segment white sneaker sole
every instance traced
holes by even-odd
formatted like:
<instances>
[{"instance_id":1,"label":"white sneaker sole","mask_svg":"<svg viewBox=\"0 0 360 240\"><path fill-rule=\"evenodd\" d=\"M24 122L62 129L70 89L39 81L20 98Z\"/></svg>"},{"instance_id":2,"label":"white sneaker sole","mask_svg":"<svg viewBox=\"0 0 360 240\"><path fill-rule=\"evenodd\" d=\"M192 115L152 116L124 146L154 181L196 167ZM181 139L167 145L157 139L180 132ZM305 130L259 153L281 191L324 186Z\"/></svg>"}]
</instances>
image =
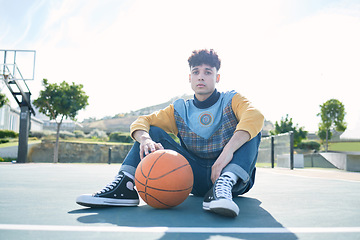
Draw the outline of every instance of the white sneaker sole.
<instances>
[{"instance_id":1,"label":"white sneaker sole","mask_svg":"<svg viewBox=\"0 0 360 240\"><path fill-rule=\"evenodd\" d=\"M210 211L210 202L203 202L203 209L207 211Z\"/></svg>"},{"instance_id":2,"label":"white sneaker sole","mask_svg":"<svg viewBox=\"0 0 360 240\"><path fill-rule=\"evenodd\" d=\"M203 203L203 207L205 210L209 210L215 213L225 216L230 217L234 217L238 216L240 210L236 203L231 200L225 199L221 199L217 200L214 200L207 204Z\"/></svg>"},{"instance_id":3,"label":"white sneaker sole","mask_svg":"<svg viewBox=\"0 0 360 240\"><path fill-rule=\"evenodd\" d=\"M115 199L107 198L95 197L89 194L79 196L76 200L76 203L83 206L90 207L97 207L126 206L137 206L139 203L139 199Z\"/></svg>"}]
</instances>

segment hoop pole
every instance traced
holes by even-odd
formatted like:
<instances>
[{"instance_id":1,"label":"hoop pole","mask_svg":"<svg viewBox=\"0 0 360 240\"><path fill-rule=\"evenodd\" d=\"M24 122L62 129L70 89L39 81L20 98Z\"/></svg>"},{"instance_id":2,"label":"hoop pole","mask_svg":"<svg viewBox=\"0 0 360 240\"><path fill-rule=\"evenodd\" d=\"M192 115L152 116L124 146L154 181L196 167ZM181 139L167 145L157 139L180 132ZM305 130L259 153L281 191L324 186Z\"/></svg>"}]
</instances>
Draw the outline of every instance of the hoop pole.
<instances>
[{"instance_id":1,"label":"hoop pole","mask_svg":"<svg viewBox=\"0 0 360 240\"><path fill-rule=\"evenodd\" d=\"M30 102L30 93L25 93L26 95L24 96L28 99L23 99L20 106L21 106L20 121L19 138L18 151L18 155L17 162L20 163L26 163L27 159L28 149L28 139L30 127L31 118L31 114L30 109L27 103Z\"/></svg>"},{"instance_id":2,"label":"hoop pole","mask_svg":"<svg viewBox=\"0 0 360 240\"><path fill-rule=\"evenodd\" d=\"M275 147L274 140L274 136L271 136L271 168L274 168L275 162Z\"/></svg>"},{"instance_id":3,"label":"hoop pole","mask_svg":"<svg viewBox=\"0 0 360 240\"><path fill-rule=\"evenodd\" d=\"M293 170L294 168L294 135L293 131L288 132L290 133L290 169Z\"/></svg>"}]
</instances>

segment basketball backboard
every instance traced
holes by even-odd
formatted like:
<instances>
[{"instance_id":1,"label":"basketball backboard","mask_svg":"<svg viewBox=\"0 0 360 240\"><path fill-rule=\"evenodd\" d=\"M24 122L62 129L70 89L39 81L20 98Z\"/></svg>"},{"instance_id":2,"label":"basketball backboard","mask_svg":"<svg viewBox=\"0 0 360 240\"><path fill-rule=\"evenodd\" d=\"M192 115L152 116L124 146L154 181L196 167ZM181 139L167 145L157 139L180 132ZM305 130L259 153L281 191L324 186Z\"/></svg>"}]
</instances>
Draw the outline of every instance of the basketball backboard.
<instances>
[{"instance_id":1,"label":"basketball backboard","mask_svg":"<svg viewBox=\"0 0 360 240\"><path fill-rule=\"evenodd\" d=\"M34 80L35 70L35 64L36 52L33 50L0 50L0 76L4 77L10 75L11 80Z\"/></svg>"}]
</instances>

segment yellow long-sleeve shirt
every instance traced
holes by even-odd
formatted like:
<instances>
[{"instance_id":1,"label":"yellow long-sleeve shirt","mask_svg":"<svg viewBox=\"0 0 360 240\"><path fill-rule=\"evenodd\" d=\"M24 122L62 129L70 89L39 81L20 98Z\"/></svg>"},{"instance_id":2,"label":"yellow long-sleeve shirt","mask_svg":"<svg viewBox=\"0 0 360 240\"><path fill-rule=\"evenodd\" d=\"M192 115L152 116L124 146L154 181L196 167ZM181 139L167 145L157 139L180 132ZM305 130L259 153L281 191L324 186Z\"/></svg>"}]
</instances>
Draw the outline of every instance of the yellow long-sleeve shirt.
<instances>
[{"instance_id":1,"label":"yellow long-sleeve shirt","mask_svg":"<svg viewBox=\"0 0 360 240\"><path fill-rule=\"evenodd\" d=\"M263 126L264 118L260 111L253 107L249 101L243 96L233 91L230 92L212 94L212 98L219 97L214 104L207 106L203 104L195 99L184 101L186 100L180 99L167 107L150 115L140 116L137 120L133 122L130 128L132 136L134 131L139 130L149 131L150 126L155 126L160 128L167 132L177 135L189 150L201 157L209 158L213 158L219 155L223 148L230 139L235 131L243 130L248 132L253 139L261 130Z\"/></svg>"}]
</instances>

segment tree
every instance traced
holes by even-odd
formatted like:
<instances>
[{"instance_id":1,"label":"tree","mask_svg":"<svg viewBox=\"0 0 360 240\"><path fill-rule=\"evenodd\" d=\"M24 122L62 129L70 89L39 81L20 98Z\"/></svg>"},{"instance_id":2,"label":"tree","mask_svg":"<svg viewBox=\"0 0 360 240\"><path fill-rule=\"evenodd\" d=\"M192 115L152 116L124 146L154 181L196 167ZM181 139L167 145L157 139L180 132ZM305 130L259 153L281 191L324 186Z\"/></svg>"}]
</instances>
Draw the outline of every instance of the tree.
<instances>
[{"instance_id":1,"label":"tree","mask_svg":"<svg viewBox=\"0 0 360 240\"><path fill-rule=\"evenodd\" d=\"M321 117L321 121L319 125L319 127L318 136L324 141L325 139L325 151L329 150L328 149L328 140L331 139L332 133L331 135L331 130L335 130L341 132L345 131L345 130L347 126L346 122L344 120L346 114L345 109L345 105L344 107L343 103L336 99L331 99L320 105L321 112L316 115Z\"/></svg>"},{"instance_id":2,"label":"tree","mask_svg":"<svg viewBox=\"0 0 360 240\"><path fill-rule=\"evenodd\" d=\"M76 121L76 117L79 111L80 110L85 108L88 104L88 97L83 90L83 84L77 85L74 82L70 85L64 81L58 85L57 83L50 84L47 79L43 79L43 85L46 89L41 91L39 97L34 101L34 105L38 108L40 112L44 114L50 118L50 120L55 120L57 127L56 141L54 149L54 163L58 163L59 138L60 128L64 118L69 118L74 121Z\"/></svg>"},{"instance_id":3,"label":"tree","mask_svg":"<svg viewBox=\"0 0 360 240\"><path fill-rule=\"evenodd\" d=\"M291 131L294 133L294 147L297 147L300 142L304 139L306 139L307 135L308 132L303 129L303 127L298 128L298 124L294 125L292 118L289 119L288 113L285 118L285 120L282 116L280 123L279 124L277 120L275 123L275 130L270 132L271 135L275 135L283 133L287 133Z\"/></svg>"},{"instance_id":4,"label":"tree","mask_svg":"<svg viewBox=\"0 0 360 240\"><path fill-rule=\"evenodd\" d=\"M5 94L1 94L0 92L0 109L2 107L9 102L9 101Z\"/></svg>"}]
</instances>

